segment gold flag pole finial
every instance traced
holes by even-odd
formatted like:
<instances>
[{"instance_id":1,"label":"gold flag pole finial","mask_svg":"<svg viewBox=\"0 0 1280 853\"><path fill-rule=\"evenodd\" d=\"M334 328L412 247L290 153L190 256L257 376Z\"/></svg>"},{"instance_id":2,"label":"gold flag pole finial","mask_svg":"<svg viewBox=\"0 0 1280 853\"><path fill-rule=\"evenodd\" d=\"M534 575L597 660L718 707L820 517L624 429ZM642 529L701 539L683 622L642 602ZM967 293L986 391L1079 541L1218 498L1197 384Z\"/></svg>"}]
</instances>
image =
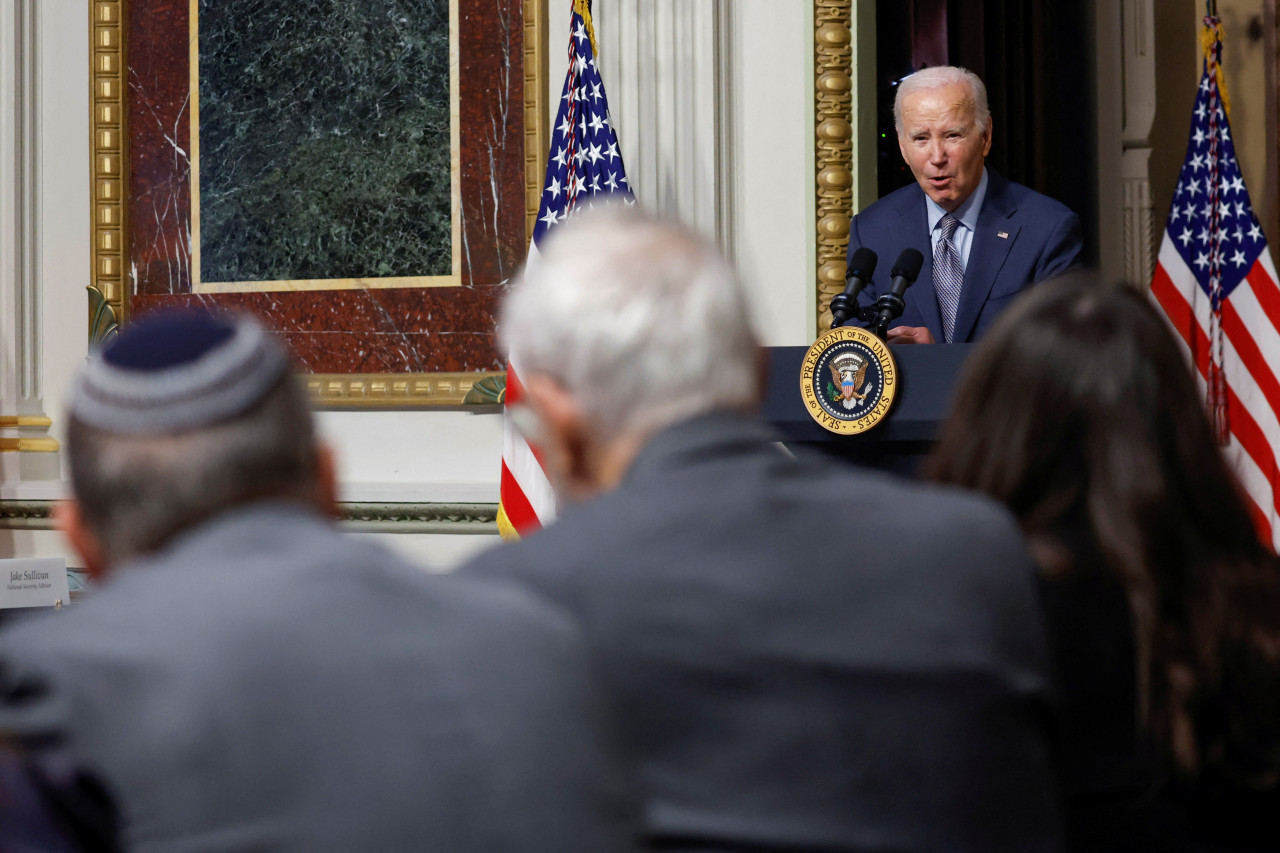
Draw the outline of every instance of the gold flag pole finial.
<instances>
[{"instance_id":1,"label":"gold flag pole finial","mask_svg":"<svg viewBox=\"0 0 1280 853\"><path fill-rule=\"evenodd\" d=\"M1212 13L1204 18L1204 25L1200 33L1200 42L1205 59L1210 63L1210 68L1215 78L1224 110L1229 118L1231 110L1231 106L1221 62L1221 47L1225 34L1221 21L1216 15L1216 8L1211 8Z\"/></svg>"},{"instance_id":2,"label":"gold flag pole finial","mask_svg":"<svg viewBox=\"0 0 1280 853\"><path fill-rule=\"evenodd\" d=\"M591 0L574 0L574 11L582 17L592 48L592 54L598 62L600 56L592 19L590 10Z\"/></svg>"}]
</instances>

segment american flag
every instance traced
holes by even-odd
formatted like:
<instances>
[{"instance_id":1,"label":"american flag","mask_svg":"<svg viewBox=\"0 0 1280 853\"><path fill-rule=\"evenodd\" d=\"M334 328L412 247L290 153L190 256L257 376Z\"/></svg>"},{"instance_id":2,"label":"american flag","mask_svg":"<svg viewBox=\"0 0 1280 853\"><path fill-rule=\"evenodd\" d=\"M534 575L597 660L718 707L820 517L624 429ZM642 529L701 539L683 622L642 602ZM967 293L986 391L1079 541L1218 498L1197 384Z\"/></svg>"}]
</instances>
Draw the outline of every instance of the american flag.
<instances>
[{"instance_id":1,"label":"american flag","mask_svg":"<svg viewBox=\"0 0 1280 853\"><path fill-rule=\"evenodd\" d=\"M1222 44L1218 18L1205 18L1204 67L1195 102L1189 143L1160 249L1151 292L1186 347L1199 376L1224 451L1249 498L1255 523L1264 540L1280 547L1280 361L1280 294L1276 271L1240 171L1231 134L1220 65Z\"/></svg>"},{"instance_id":2,"label":"american flag","mask_svg":"<svg viewBox=\"0 0 1280 853\"><path fill-rule=\"evenodd\" d=\"M603 83L596 61L596 42L590 12L590 0L573 0L570 25L569 65L553 130L538 218L526 263L526 270L537 264L538 246L550 230L587 205L594 196L614 195L630 201L632 196L609 111ZM555 514L555 497L539 459L508 416L505 421L498 524L504 538L515 538L549 524ZM505 403L509 406L519 405L522 395L518 369L518 352L509 354Z\"/></svg>"}]
</instances>

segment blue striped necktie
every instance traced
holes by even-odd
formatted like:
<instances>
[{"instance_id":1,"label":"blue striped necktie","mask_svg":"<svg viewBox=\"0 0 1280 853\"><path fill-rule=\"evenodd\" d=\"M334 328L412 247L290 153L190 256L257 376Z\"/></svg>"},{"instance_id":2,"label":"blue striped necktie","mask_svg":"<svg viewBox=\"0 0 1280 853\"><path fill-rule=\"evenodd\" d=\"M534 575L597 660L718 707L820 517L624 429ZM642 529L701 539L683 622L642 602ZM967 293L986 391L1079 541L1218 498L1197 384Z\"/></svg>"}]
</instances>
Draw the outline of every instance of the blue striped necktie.
<instances>
[{"instance_id":1,"label":"blue striped necktie","mask_svg":"<svg viewBox=\"0 0 1280 853\"><path fill-rule=\"evenodd\" d=\"M933 269L934 284L943 321L944 342L948 343L952 342L956 316L964 272L960 257L952 238L960 221L952 214L946 214L941 221L941 235L934 248Z\"/></svg>"}]
</instances>

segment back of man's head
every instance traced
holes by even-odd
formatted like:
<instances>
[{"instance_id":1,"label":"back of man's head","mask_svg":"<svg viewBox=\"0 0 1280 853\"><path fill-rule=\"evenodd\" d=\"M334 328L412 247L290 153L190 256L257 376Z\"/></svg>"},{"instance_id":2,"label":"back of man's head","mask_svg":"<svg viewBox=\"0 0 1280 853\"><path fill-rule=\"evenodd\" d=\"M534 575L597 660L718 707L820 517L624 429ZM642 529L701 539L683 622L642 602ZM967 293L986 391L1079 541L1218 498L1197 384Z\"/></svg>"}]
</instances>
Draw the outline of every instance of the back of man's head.
<instances>
[{"instance_id":1,"label":"back of man's head","mask_svg":"<svg viewBox=\"0 0 1280 853\"><path fill-rule=\"evenodd\" d=\"M633 206L607 205L586 212L555 230L528 265L504 307L501 325L503 341L523 376L539 375L555 382L573 398L592 430L601 436L643 437L674 422L717 409L751 409L759 396L758 343L751 325L743 289L729 263L708 242L685 227L654 217Z\"/></svg>"},{"instance_id":2,"label":"back of man's head","mask_svg":"<svg viewBox=\"0 0 1280 853\"><path fill-rule=\"evenodd\" d=\"M308 401L283 349L252 319L193 312L162 312L133 323L86 365L74 386L66 445L74 497L71 511L78 531L63 521L78 550L101 571L159 549L173 537L231 508L257 500L276 499L327 509L321 482L321 463ZM92 560L75 534L89 535Z\"/></svg>"}]
</instances>

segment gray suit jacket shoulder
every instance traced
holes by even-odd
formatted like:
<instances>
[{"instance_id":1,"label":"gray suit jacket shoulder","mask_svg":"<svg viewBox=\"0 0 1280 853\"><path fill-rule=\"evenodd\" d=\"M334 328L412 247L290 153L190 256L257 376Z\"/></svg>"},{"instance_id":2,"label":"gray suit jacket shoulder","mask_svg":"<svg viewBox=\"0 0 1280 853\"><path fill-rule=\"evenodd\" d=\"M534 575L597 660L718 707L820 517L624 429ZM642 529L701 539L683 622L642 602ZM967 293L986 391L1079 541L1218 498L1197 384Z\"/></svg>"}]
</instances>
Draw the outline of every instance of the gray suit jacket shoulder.
<instances>
[{"instance_id":1,"label":"gray suit jacket shoulder","mask_svg":"<svg viewBox=\"0 0 1280 853\"><path fill-rule=\"evenodd\" d=\"M984 499L844 468L830 461L788 458L756 420L723 412L682 423L654 437L615 492L567 510L549 529L480 557L467 571L509 578L568 608L579 620L641 775L649 838L666 849L851 851L878 850L1036 851L1057 849L1057 812L1050 756L1047 661L1030 560L1009 514Z\"/></svg>"},{"instance_id":2,"label":"gray suit jacket shoulder","mask_svg":"<svg viewBox=\"0 0 1280 853\"><path fill-rule=\"evenodd\" d=\"M258 506L214 520L149 561L125 568L82 604L20 624L0 636L0 731L27 745L47 764L70 762L102 780L121 812L128 847L141 850L305 850L594 851L631 848L634 827L622 770L601 730L578 635L563 616L515 590L455 576L430 575L371 545L343 535L315 515L281 506Z\"/></svg>"}]
</instances>

